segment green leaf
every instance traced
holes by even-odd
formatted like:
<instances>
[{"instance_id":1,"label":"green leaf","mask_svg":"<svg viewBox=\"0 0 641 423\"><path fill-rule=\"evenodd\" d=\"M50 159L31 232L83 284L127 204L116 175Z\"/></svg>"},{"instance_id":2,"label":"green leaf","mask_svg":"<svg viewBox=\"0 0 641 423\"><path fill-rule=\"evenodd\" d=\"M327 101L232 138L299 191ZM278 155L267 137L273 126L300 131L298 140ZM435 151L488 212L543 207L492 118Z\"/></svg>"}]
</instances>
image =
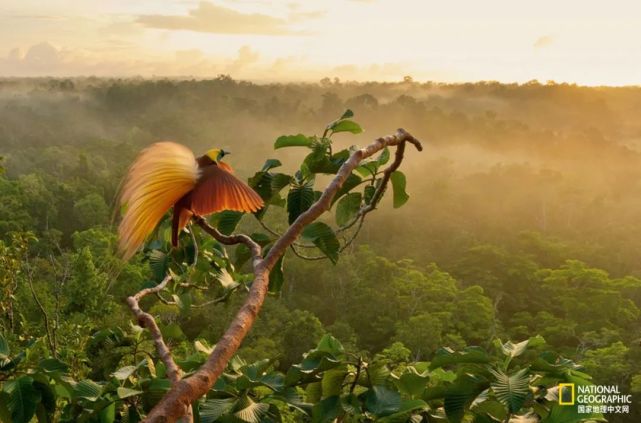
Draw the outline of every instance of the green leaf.
<instances>
[{"instance_id":1,"label":"green leaf","mask_svg":"<svg viewBox=\"0 0 641 423\"><path fill-rule=\"evenodd\" d=\"M466 410L472 402L482 391L486 389L486 383L482 382L479 378L471 374L463 374L457 378L454 384L447 387L444 397L444 409L449 422L454 423L459 423L463 418Z\"/></svg>"},{"instance_id":2,"label":"green leaf","mask_svg":"<svg viewBox=\"0 0 641 423\"><path fill-rule=\"evenodd\" d=\"M267 159L261 170L264 172L266 172L274 168L279 167L283 164L278 160L276 159Z\"/></svg>"},{"instance_id":3,"label":"green leaf","mask_svg":"<svg viewBox=\"0 0 641 423\"><path fill-rule=\"evenodd\" d=\"M367 178L375 175L378 169L378 165L377 161L373 160L374 161L369 161L361 164L355 168L355 171L361 175L363 177Z\"/></svg>"},{"instance_id":4,"label":"green leaf","mask_svg":"<svg viewBox=\"0 0 641 423\"><path fill-rule=\"evenodd\" d=\"M355 192L357 193L349 193L341 198L338 202L336 210L336 223L340 226L344 226L351 222L357 215L359 211L361 203L362 197L361 193Z\"/></svg>"},{"instance_id":5,"label":"green leaf","mask_svg":"<svg viewBox=\"0 0 641 423\"><path fill-rule=\"evenodd\" d=\"M271 271L269 275L269 292L276 293L280 292L284 281L284 275L283 271L284 261L284 254L278 260Z\"/></svg>"},{"instance_id":6,"label":"green leaf","mask_svg":"<svg viewBox=\"0 0 641 423\"><path fill-rule=\"evenodd\" d=\"M405 204L409 200L409 195L405 192L406 184L406 177L402 172L398 171L393 171L390 177L393 189L393 207L398 208Z\"/></svg>"},{"instance_id":7,"label":"green leaf","mask_svg":"<svg viewBox=\"0 0 641 423\"><path fill-rule=\"evenodd\" d=\"M607 421L601 413L578 413L578 405L572 405L574 406L553 404L549 413L540 423L576 423L590 421L588 422L596 421L605 422Z\"/></svg>"},{"instance_id":8,"label":"green leaf","mask_svg":"<svg viewBox=\"0 0 641 423\"><path fill-rule=\"evenodd\" d=\"M112 376L117 379L122 381L127 379L136 371L136 367L134 366L125 366L112 373Z\"/></svg>"},{"instance_id":9,"label":"green leaf","mask_svg":"<svg viewBox=\"0 0 641 423\"><path fill-rule=\"evenodd\" d=\"M287 201L288 220L289 224L293 223L299 215L309 209L314 202L314 194L313 185L312 181L307 183L293 185L288 194Z\"/></svg>"},{"instance_id":10,"label":"green leaf","mask_svg":"<svg viewBox=\"0 0 641 423\"><path fill-rule=\"evenodd\" d=\"M503 371L490 369L490 372L495 376L496 381L491 384L492 389L497 399L509 408L510 413L515 413L519 411L526 399L529 392L529 381L528 368L524 368L511 375L507 375Z\"/></svg>"},{"instance_id":11,"label":"green leaf","mask_svg":"<svg viewBox=\"0 0 641 423\"><path fill-rule=\"evenodd\" d=\"M377 164L380 166L385 164L389 161L390 157L390 152L388 147L385 147L379 156L376 160Z\"/></svg>"},{"instance_id":12,"label":"green leaf","mask_svg":"<svg viewBox=\"0 0 641 423\"><path fill-rule=\"evenodd\" d=\"M99 414L100 423L113 423L115 420L115 402L112 402L102 409Z\"/></svg>"},{"instance_id":13,"label":"green leaf","mask_svg":"<svg viewBox=\"0 0 641 423\"><path fill-rule=\"evenodd\" d=\"M404 372L399 377L396 383L401 393L408 395L411 397L420 397L427 387L427 383L430 379L429 372L419 372L414 366L408 366Z\"/></svg>"},{"instance_id":14,"label":"green leaf","mask_svg":"<svg viewBox=\"0 0 641 423\"><path fill-rule=\"evenodd\" d=\"M10 395L6 392L0 391L0 423L12 423L12 418L11 413L9 409L9 403L11 399Z\"/></svg>"},{"instance_id":15,"label":"green leaf","mask_svg":"<svg viewBox=\"0 0 641 423\"><path fill-rule=\"evenodd\" d=\"M357 123L351 120L339 120L331 125L330 129L333 133L348 132L356 134L363 132L362 127Z\"/></svg>"},{"instance_id":16,"label":"green leaf","mask_svg":"<svg viewBox=\"0 0 641 423\"><path fill-rule=\"evenodd\" d=\"M166 276L169 264L169 258L165 253L160 250L154 250L149 253L149 263L153 276L155 282L159 282L163 280Z\"/></svg>"},{"instance_id":17,"label":"green leaf","mask_svg":"<svg viewBox=\"0 0 641 423\"><path fill-rule=\"evenodd\" d=\"M91 380L86 379L79 382L74 386L75 396L79 398L83 398L91 401L95 401L99 398L102 393L102 387L95 382Z\"/></svg>"},{"instance_id":18,"label":"green leaf","mask_svg":"<svg viewBox=\"0 0 641 423\"><path fill-rule=\"evenodd\" d=\"M335 264L338 260L340 244L334 232L327 224L320 222L314 222L304 228L302 232L303 237L311 242Z\"/></svg>"},{"instance_id":19,"label":"green leaf","mask_svg":"<svg viewBox=\"0 0 641 423\"><path fill-rule=\"evenodd\" d=\"M212 423L216 421L221 417L228 414L232 411L236 401L236 398L227 398L225 399L206 399L200 406L199 414L200 414L200 423Z\"/></svg>"},{"instance_id":20,"label":"green leaf","mask_svg":"<svg viewBox=\"0 0 641 423\"><path fill-rule=\"evenodd\" d=\"M185 335L180 326L176 323L172 323L161 328L161 332L164 337L171 340L180 341L184 339Z\"/></svg>"},{"instance_id":21,"label":"green leaf","mask_svg":"<svg viewBox=\"0 0 641 423\"><path fill-rule=\"evenodd\" d=\"M213 349L213 347L209 345L207 341L203 339L204 340L198 340L194 341L194 346L196 350L197 351L202 353L208 356L212 353Z\"/></svg>"},{"instance_id":22,"label":"green leaf","mask_svg":"<svg viewBox=\"0 0 641 423\"><path fill-rule=\"evenodd\" d=\"M368 410L379 417L389 415L398 411L401 404L401 399L399 393L383 386L375 386L366 393L366 399L365 403Z\"/></svg>"},{"instance_id":23,"label":"green leaf","mask_svg":"<svg viewBox=\"0 0 641 423\"><path fill-rule=\"evenodd\" d=\"M271 183L272 197L279 192L285 187L290 184L293 178L289 175L282 173L272 174Z\"/></svg>"},{"instance_id":24,"label":"green leaf","mask_svg":"<svg viewBox=\"0 0 641 423\"><path fill-rule=\"evenodd\" d=\"M343 195L350 191L357 186L362 182L362 178L354 174L350 174L345 181L341 187L337 192L332 201L332 204L339 200Z\"/></svg>"},{"instance_id":25,"label":"green leaf","mask_svg":"<svg viewBox=\"0 0 641 423\"><path fill-rule=\"evenodd\" d=\"M468 347L461 351L455 351L449 348L439 348L436 353L430 364L430 368L432 369L445 366L450 364L471 363L487 363L491 360L488 354L482 348L471 346L473 347Z\"/></svg>"},{"instance_id":26,"label":"green leaf","mask_svg":"<svg viewBox=\"0 0 641 423\"><path fill-rule=\"evenodd\" d=\"M321 384L322 386L322 396L325 397L340 395L342 389L342 385L345 378L348 373L346 365L328 370L323 373Z\"/></svg>"},{"instance_id":27,"label":"green leaf","mask_svg":"<svg viewBox=\"0 0 641 423\"><path fill-rule=\"evenodd\" d=\"M234 416L246 423L261 423L262 419L267 413L269 409L269 404L257 402L255 402L249 397L246 396L240 399L238 405L239 409L234 412Z\"/></svg>"},{"instance_id":28,"label":"green leaf","mask_svg":"<svg viewBox=\"0 0 641 423\"><path fill-rule=\"evenodd\" d=\"M40 369L47 373L65 373L68 369L67 365L61 361L54 358L48 358L40 361L38 365Z\"/></svg>"},{"instance_id":29,"label":"green leaf","mask_svg":"<svg viewBox=\"0 0 641 423\"><path fill-rule=\"evenodd\" d=\"M265 171L261 171L256 173L253 177L249 178L248 184L265 202L269 202L272 197L272 174Z\"/></svg>"},{"instance_id":30,"label":"green leaf","mask_svg":"<svg viewBox=\"0 0 641 423\"><path fill-rule=\"evenodd\" d=\"M279 149L279 148L299 146L307 147L311 147L313 143L314 139L301 134L296 135L280 136L276 141L274 145L274 149Z\"/></svg>"},{"instance_id":31,"label":"green leaf","mask_svg":"<svg viewBox=\"0 0 641 423\"><path fill-rule=\"evenodd\" d=\"M375 193L376 189L373 185L369 185L365 187L364 192L364 202L369 205Z\"/></svg>"},{"instance_id":32,"label":"green leaf","mask_svg":"<svg viewBox=\"0 0 641 423\"><path fill-rule=\"evenodd\" d=\"M400 406L398 411L388 416L382 418L377 421L380 423L403 423L408 422L408 417L413 413L418 411L427 410L429 406L425 401L418 399L412 400L406 400L401 402ZM424 420L420 416L418 422L422 422Z\"/></svg>"},{"instance_id":33,"label":"green leaf","mask_svg":"<svg viewBox=\"0 0 641 423\"><path fill-rule=\"evenodd\" d=\"M543 345L546 343L543 337L538 335L529 339L516 344L509 341L501 345L502 352L507 356L511 358L516 357L520 355L529 347L533 347Z\"/></svg>"},{"instance_id":34,"label":"green leaf","mask_svg":"<svg viewBox=\"0 0 641 423\"><path fill-rule=\"evenodd\" d=\"M143 393L143 391L136 390L124 387L118 387L116 391L119 399L123 399L139 395Z\"/></svg>"},{"instance_id":35,"label":"green leaf","mask_svg":"<svg viewBox=\"0 0 641 423\"><path fill-rule=\"evenodd\" d=\"M41 393L33 387L33 378L27 376L23 376L11 381L5 382L4 391L10 395L10 399L7 406L11 414L11 421L14 423L28 423L35 414L36 408L41 399Z\"/></svg>"},{"instance_id":36,"label":"green leaf","mask_svg":"<svg viewBox=\"0 0 641 423\"><path fill-rule=\"evenodd\" d=\"M330 423L334 421L339 415L341 411L341 406L340 397L336 395L324 399L314 405L312 409L312 423Z\"/></svg>"},{"instance_id":37,"label":"green leaf","mask_svg":"<svg viewBox=\"0 0 641 423\"><path fill-rule=\"evenodd\" d=\"M230 235L235 229L243 216L243 212L225 210L217 214L217 227L219 231L225 235Z\"/></svg>"},{"instance_id":38,"label":"green leaf","mask_svg":"<svg viewBox=\"0 0 641 423\"><path fill-rule=\"evenodd\" d=\"M354 115L353 111L351 109L347 109L340 118L340 120L345 119L347 119L353 117Z\"/></svg>"},{"instance_id":39,"label":"green leaf","mask_svg":"<svg viewBox=\"0 0 641 423\"><path fill-rule=\"evenodd\" d=\"M339 356L345 352L344 348L340 341L331 335L325 333L314 350L315 351L323 352L328 353L335 357Z\"/></svg>"}]
</instances>

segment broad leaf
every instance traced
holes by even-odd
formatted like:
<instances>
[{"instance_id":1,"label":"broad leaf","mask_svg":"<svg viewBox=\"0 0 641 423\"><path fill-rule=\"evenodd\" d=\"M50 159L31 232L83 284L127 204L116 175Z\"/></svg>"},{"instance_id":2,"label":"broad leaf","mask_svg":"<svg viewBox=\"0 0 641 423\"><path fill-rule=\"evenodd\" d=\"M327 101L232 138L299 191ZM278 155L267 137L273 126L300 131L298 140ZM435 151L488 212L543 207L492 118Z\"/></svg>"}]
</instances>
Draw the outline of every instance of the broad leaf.
<instances>
[{"instance_id":1,"label":"broad leaf","mask_svg":"<svg viewBox=\"0 0 641 423\"><path fill-rule=\"evenodd\" d=\"M340 244L334 232L327 224L320 222L314 222L304 228L302 232L303 237L311 242L321 251L335 264L338 260Z\"/></svg>"},{"instance_id":2,"label":"broad leaf","mask_svg":"<svg viewBox=\"0 0 641 423\"><path fill-rule=\"evenodd\" d=\"M539 335L536 336L516 344L509 341L501 345L501 349L504 354L509 357L512 358L516 357L520 355L529 347L533 347L545 344L545 340Z\"/></svg>"},{"instance_id":3,"label":"broad leaf","mask_svg":"<svg viewBox=\"0 0 641 423\"><path fill-rule=\"evenodd\" d=\"M277 167L280 167L282 164L279 160L275 159L268 159L263 166L262 171L265 172Z\"/></svg>"},{"instance_id":4,"label":"broad leaf","mask_svg":"<svg viewBox=\"0 0 641 423\"><path fill-rule=\"evenodd\" d=\"M163 280L167 274L167 272L169 265L169 259L167 255L160 250L154 250L149 253L149 263L153 276L155 282L159 282Z\"/></svg>"},{"instance_id":5,"label":"broad leaf","mask_svg":"<svg viewBox=\"0 0 641 423\"><path fill-rule=\"evenodd\" d=\"M117 379L122 381L127 379L136 371L136 367L134 366L124 366L113 373L112 376Z\"/></svg>"},{"instance_id":6,"label":"broad leaf","mask_svg":"<svg viewBox=\"0 0 641 423\"><path fill-rule=\"evenodd\" d=\"M9 403L11 399L10 395L6 392L0 391L0 423L11 423L13 419L12 418L11 413L9 409Z\"/></svg>"},{"instance_id":7,"label":"broad leaf","mask_svg":"<svg viewBox=\"0 0 641 423\"><path fill-rule=\"evenodd\" d=\"M313 143L313 138L301 134L296 135L280 136L276 141L274 145L274 149L279 149L279 148L299 146L307 147L311 147Z\"/></svg>"},{"instance_id":8,"label":"broad leaf","mask_svg":"<svg viewBox=\"0 0 641 423\"><path fill-rule=\"evenodd\" d=\"M83 398L91 401L95 401L99 398L102 393L102 387L95 382L87 379L79 382L74 386L75 396L79 398Z\"/></svg>"},{"instance_id":9,"label":"broad leaf","mask_svg":"<svg viewBox=\"0 0 641 423\"><path fill-rule=\"evenodd\" d=\"M390 152L388 147L385 147L376 160L379 166L386 164L389 161L390 157Z\"/></svg>"},{"instance_id":10,"label":"broad leaf","mask_svg":"<svg viewBox=\"0 0 641 423\"><path fill-rule=\"evenodd\" d=\"M212 423L218 420L222 416L228 414L232 411L236 401L235 397L225 399L206 399L200 406L199 414L201 423Z\"/></svg>"},{"instance_id":11,"label":"broad leaf","mask_svg":"<svg viewBox=\"0 0 641 423\"><path fill-rule=\"evenodd\" d=\"M523 368L510 376L499 370L490 370L497 380L491 384L492 389L497 399L502 403L507 406L511 413L515 413L519 411L526 399L529 392L529 377L528 373L529 369Z\"/></svg>"},{"instance_id":12,"label":"broad leaf","mask_svg":"<svg viewBox=\"0 0 641 423\"><path fill-rule=\"evenodd\" d=\"M35 414L36 408L41 399L41 393L33 387L34 379L28 376L23 376L16 379L5 383L4 389L10 396L7 409L9 409L13 423L28 423Z\"/></svg>"},{"instance_id":13,"label":"broad leaf","mask_svg":"<svg viewBox=\"0 0 641 423\"><path fill-rule=\"evenodd\" d=\"M310 183L299 184L293 185L288 194L287 201L288 221L290 225L295 221L297 217L311 207L314 201L314 196L313 183L309 182Z\"/></svg>"},{"instance_id":14,"label":"broad leaf","mask_svg":"<svg viewBox=\"0 0 641 423\"><path fill-rule=\"evenodd\" d=\"M332 201L332 204L339 200L343 195L350 191L357 186L362 182L362 178L354 174L350 174L344 182L340 189L337 192Z\"/></svg>"},{"instance_id":15,"label":"broad leaf","mask_svg":"<svg viewBox=\"0 0 641 423\"><path fill-rule=\"evenodd\" d=\"M469 363L487 363L491 360L488 354L482 348L471 346L473 347L468 347L461 351L455 351L449 348L439 348L430 364L430 368L435 369L433 368L442 367L450 364Z\"/></svg>"},{"instance_id":16,"label":"broad leaf","mask_svg":"<svg viewBox=\"0 0 641 423\"><path fill-rule=\"evenodd\" d=\"M40 361L38 365L40 369L41 369L46 373L63 373L68 370L68 366L64 363L54 358L48 358Z\"/></svg>"},{"instance_id":17,"label":"broad leaf","mask_svg":"<svg viewBox=\"0 0 641 423\"><path fill-rule=\"evenodd\" d=\"M406 188L406 177L402 172L398 171L393 171L390 177L392 185L393 191L393 207L398 208L405 204L408 201L409 197L405 190Z\"/></svg>"},{"instance_id":18,"label":"broad leaf","mask_svg":"<svg viewBox=\"0 0 641 423\"><path fill-rule=\"evenodd\" d=\"M378 416L384 416L389 415L398 411L401 404L401 399L399 393L383 386L375 386L366 393L366 406L369 411Z\"/></svg>"},{"instance_id":19,"label":"broad leaf","mask_svg":"<svg viewBox=\"0 0 641 423\"><path fill-rule=\"evenodd\" d=\"M331 125L330 129L333 133L348 132L356 134L363 132L362 127L357 123L351 120L340 120Z\"/></svg>"},{"instance_id":20,"label":"broad leaf","mask_svg":"<svg viewBox=\"0 0 641 423\"><path fill-rule=\"evenodd\" d=\"M139 395L143 393L142 391L132 389L124 387L119 387L116 392L119 399L122 399L131 397Z\"/></svg>"},{"instance_id":21,"label":"broad leaf","mask_svg":"<svg viewBox=\"0 0 641 423\"><path fill-rule=\"evenodd\" d=\"M447 388L444 397L444 409L450 423L457 423L462 421L466 410L478 395L487 388L486 384L476 376L469 374L463 374L451 385Z\"/></svg>"},{"instance_id":22,"label":"broad leaf","mask_svg":"<svg viewBox=\"0 0 641 423\"><path fill-rule=\"evenodd\" d=\"M263 403L259 403L255 402L251 399L246 396L240 400L238 405L239 409L234 412L234 416L244 422L249 423L259 423L263 421L263 418L267 413L269 409L269 404Z\"/></svg>"},{"instance_id":23,"label":"broad leaf","mask_svg":"<svg viewBox=\"0 0 641 423\"><path fill-rule=\"evenodd\" d=\"M315 404L312 410L312 423L330 423L334 421L340 414L342 409L341 406L340 397L336 395L324 399L319 402Z\"/></svg>"},{"instance_id":24,"label":"broad leaf","mask_svg":"<svg viewBox=\"0 0 641 423\"><path fill-rule=\"evenodd\" d=\"M354 115L353 111L351 109L347 109L340 118L341 120L343 119L347 119L353 117Z\"/></svg>"},{"instance_id":25,"label":"broad leaf","mask_svg":"<svg viewBox=\"0 0 641 423\"><path fill-rule=\"evenodd\" d=\"M217 227L220 232L226 235L230 235L235 229L243 216L243 212L225 210L217 214Z\"/></svg>"},{"instance_id":26,"label":"broad leaf","mask_svg":"<svg viewBox=\"0 0 641 423\"><path fill-rule=\"evenodd\" d=\"M345 226L356 217L359 211L361 203L362 197L361 193L357 192L355 193L349 193L341 198L338 202L336 210L336 223L340 226Z\"/></svg>"}]
</instances>

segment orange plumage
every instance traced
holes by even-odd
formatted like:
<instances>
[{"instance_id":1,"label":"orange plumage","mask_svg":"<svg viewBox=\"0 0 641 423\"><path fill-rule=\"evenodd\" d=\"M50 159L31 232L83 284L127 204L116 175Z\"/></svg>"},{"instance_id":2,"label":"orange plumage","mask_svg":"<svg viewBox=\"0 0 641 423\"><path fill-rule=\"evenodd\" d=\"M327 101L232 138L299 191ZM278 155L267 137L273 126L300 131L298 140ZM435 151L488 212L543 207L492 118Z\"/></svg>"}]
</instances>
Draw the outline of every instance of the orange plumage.
<instances>
[{"instance_id":1,"label":"orange plumage","mask_svg":"<svg viewBox=\"0 0 641 423\"><path fill-rule=\"evenodd\" d=\"M221 150L213 150L196 159L193 154L187 147L171 142L161 142L152 145L141 152L130 168L126 177L120 198L120 204L126 208L119 229L119 247L124 259L130 259L158 224L166 212L173 207L172 244L178 246L178 234L187 224L193 215L203 216L225 210L231 210L245 212L254 212L263 207L263 201L257 193L234 176L229 166L219 160L225 153Z\"/></svg>"}]
</instances>

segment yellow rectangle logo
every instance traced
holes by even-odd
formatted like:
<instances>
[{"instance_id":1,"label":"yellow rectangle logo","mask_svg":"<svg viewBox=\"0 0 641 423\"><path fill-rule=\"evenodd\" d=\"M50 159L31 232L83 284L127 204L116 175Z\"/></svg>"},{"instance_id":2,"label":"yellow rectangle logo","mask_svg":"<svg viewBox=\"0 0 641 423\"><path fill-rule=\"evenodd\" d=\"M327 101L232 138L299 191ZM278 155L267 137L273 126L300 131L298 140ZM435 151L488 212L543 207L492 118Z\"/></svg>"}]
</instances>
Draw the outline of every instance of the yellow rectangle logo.
<instances>
[{"instance_id":1,"label":"yellow rectangle logo","mask_svg":"<svg viewBox=\"0 0 641 423\"><path fill-rule=\"evenodd\" d=\"M575 405L575 383L560 383L558 386L558 393L559 405Z\"/></svg>"}]
</instances>

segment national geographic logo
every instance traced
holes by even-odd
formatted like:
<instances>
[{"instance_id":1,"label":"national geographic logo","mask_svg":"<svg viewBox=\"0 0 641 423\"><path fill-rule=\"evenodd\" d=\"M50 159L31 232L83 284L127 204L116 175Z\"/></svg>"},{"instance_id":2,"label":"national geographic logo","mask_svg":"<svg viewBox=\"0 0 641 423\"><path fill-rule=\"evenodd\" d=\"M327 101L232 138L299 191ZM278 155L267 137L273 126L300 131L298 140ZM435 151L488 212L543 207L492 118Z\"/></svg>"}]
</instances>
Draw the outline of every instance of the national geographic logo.
<instances>
[{"instance_id":1,"label":"national geographic logo","mask_svg":"<svg viewBox=\"0 0 641 423\"><path fill-rule=\"evenodd\" d=\"M573 383L560 383L558 386L558 404L562 406L572 406L577 405L577 410L579 414L589 414L593 413L610 414L628 414L630 411L630 405L632 401L632 395L621 393L618 386L614 385L576 385Z\"/></svg>"},{"instance_id":2,"label":"national geographic logo","mask_svg":"<svg viewBox=\"0 0 641 423\"><path fill-rule=\"evenodd\" d=\"M562 383L558 385L558 395L559 405L575 405L575 383Z\"/></svg>"}]
</instances>

